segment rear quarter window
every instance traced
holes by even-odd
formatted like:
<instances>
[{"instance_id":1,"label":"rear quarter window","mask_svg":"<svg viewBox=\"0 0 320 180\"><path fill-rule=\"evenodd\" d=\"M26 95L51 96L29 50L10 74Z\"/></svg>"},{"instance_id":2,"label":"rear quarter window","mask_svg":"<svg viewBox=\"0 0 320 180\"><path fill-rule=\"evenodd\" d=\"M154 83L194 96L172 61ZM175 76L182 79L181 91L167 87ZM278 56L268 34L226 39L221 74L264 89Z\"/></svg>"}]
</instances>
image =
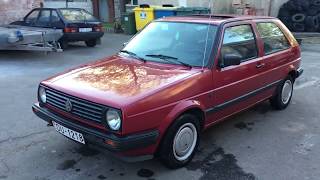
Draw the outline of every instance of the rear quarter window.
<instances>
[{"instance_id":1,"label":"rear quarter window","mask_svg":"<svg viewBox=\"0 0 320 180\"><path fill-rule=\"evenodd\" d=\"M281 30L275 23L269 22L265 22L261 23L257 23L257 28L261 38L262 38L264 44L264 48L265 54L271 54L280 51L288 49L290 46L288 39L286 38L284 34Z\"/></svg>"}]
</instances>

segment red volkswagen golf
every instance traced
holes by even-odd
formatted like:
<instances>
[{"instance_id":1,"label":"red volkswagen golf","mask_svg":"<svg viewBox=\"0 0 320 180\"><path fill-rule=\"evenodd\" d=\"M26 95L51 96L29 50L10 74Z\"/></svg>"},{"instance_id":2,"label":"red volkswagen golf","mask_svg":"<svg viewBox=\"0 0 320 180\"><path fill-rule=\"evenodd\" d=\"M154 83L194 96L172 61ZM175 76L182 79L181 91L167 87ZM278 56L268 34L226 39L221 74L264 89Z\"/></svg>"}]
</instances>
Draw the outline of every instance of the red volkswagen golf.
<instances>
[{"instance_id":1,"label":"red volkswagen golf","mask_svg":"<svg viewBox=\"0 0 320 180\"><path fill-rule=\"evenodd\" d=\"M200 142L200 132L221 121L262 101L269 100L273 107L280 110L285 109L290 103L293 93L293 85L296 79L302 74L300 50L298 43L286 27L277 19L269 17L259 17L205 16L172 17L154 21L138 34L132 38L122 51L115 55L96 62L87 64L41 82L38 92L38 103L33 105L33 112L54 127L61 134L79 143L99 145L126 159L142 160L151 158L155 155L167 166L171 168L178 168L184 166L191 161Z\"/></svg>"}]
</instances>

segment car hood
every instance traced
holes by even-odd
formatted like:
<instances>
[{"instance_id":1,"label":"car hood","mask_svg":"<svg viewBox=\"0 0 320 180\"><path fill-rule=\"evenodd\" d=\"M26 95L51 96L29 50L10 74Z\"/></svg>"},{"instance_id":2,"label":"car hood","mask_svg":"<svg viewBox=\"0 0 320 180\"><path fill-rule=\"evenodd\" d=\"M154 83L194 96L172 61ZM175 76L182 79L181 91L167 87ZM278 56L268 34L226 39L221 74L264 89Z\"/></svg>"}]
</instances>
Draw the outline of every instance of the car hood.
<instances>
[{"instance_id":1,"label":"car hood","mask_svg":"<svg viewBox=\"0 0 320 180\"><path fill-rule=\"evenodd\" d=\"M192 69L177 65L171 65L149 62L145 63L138 60L117 55L100 61L95 63L88 64L78 68L74 69L43 82L45 85L68 94L95 102L119 108L132 103L157 92L166 87L174 84L200 71L200 69Z\"/></svg>"}]
</instances>

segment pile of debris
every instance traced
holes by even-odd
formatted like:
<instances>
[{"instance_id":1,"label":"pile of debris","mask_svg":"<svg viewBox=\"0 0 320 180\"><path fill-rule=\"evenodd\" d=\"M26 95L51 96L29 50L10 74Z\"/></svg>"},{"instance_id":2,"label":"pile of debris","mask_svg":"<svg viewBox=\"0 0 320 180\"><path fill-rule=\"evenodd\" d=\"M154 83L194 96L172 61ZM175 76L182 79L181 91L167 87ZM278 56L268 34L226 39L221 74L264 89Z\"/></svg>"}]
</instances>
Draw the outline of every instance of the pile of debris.
<instances>
[{"instance_id":1,"label":"pile of debris","mask_svg":"<svg viewBox=\"0 0 320 180\"><path fill-rule=\"evenodd\" d=\"M291 31L298 32L320 32L320 0L289 0L287 3L283 4L279 11L279 13L278 17Z\"/></svg>"}]
</instances>

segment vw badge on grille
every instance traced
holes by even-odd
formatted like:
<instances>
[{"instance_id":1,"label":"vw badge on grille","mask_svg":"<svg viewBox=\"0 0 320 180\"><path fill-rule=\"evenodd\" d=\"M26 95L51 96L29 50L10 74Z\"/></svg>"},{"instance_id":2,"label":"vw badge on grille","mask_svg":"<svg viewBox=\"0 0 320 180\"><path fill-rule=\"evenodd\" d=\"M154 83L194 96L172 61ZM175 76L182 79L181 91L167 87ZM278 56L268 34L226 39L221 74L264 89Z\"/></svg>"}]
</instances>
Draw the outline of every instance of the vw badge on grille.
<instances>
[{"instance_id":1,"label":"vw badge on grille","mask_svg":"<svg viewBox=\"0 0 320 180\"><path fill-rule=\"evenodd\" d=\"M72 104L69 98L65 103L65 105L66 111L71 112L72 110Z\"/></svg>"}]
</instances>

